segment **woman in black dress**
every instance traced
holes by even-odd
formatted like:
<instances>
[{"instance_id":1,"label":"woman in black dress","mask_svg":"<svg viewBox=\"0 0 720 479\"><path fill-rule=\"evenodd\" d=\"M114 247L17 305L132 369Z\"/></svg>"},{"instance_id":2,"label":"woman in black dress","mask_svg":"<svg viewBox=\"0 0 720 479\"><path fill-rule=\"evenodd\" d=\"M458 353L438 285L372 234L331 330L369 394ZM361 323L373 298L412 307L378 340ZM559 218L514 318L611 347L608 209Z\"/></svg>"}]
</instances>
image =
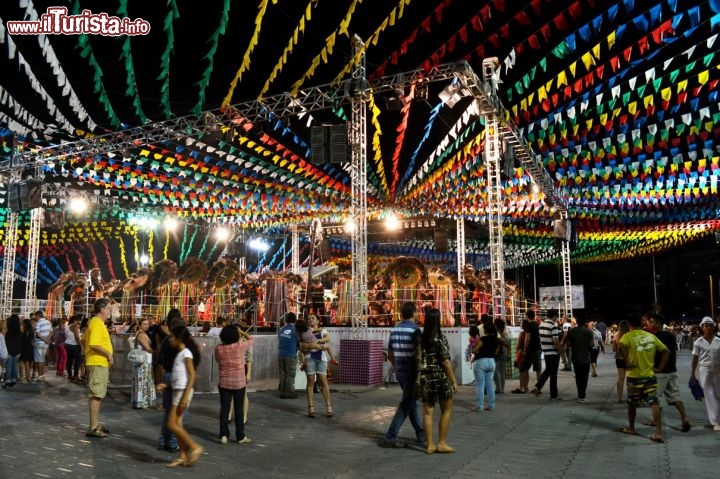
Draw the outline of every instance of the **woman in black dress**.
<instances>
[{"instance_id":1,"label":"woman in black dress","mask_svg":"<svg viewBox=\"0 0 720 479\"><path fill-rule=\"evenodd\" d=\"M32 366L34 359L34 330L31 320L26 318L22 322L21 346L20 361L20 380L30 381L32 372Z\"/></svg>"}]
</instances>

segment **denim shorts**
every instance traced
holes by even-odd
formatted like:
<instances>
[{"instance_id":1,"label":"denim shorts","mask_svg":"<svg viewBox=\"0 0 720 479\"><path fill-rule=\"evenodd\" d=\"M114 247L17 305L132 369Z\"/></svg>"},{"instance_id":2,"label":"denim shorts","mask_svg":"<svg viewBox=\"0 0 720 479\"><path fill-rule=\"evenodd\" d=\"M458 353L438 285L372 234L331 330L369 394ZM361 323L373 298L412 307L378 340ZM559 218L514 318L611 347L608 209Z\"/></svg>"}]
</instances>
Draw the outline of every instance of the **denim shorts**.
<instances>
[{"instance_id":1,"label":"denim shorts","mask_svg":"<svg viewBox=\"0 0 720 479\"><path fill-rule=\"evenodd\" d=\"M309 356L306 361L306 374L308 376L317 374L322 375L327 375L327 361L319 359L315 359Z\"/></svg>"}]
</instances>

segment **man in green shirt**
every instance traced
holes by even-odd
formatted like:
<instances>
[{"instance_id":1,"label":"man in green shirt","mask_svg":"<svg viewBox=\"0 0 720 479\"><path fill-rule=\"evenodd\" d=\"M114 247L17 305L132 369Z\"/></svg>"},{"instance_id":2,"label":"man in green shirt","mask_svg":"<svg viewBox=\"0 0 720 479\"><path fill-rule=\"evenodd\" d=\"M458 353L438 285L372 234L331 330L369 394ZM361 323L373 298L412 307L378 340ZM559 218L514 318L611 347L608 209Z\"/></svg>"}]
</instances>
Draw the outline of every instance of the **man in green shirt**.
<instances>
[{"instance_id":1,"label":"man in green shirt","mask_svg":"<svg viewBox=\"0 0 720 479\"><path fill-rule=\"evenodd\" d=\"M657 395L657 381L655 373L664 369L670 356L668 348L654 335L642 330L642 319L638 316L634 316L629 319L630 331L621 338L618 349L618 355L625 360L627 369L627 396L629 425L620 429L619 432L633 435L637 434L634 427L637 406L649 405L652 409L653 419L655 426L655 433L649 438L655 442L664 443L662 436L661 412ZM656 351L662 354L658 368L654 368Z\"/></svg>"}]
</instances>

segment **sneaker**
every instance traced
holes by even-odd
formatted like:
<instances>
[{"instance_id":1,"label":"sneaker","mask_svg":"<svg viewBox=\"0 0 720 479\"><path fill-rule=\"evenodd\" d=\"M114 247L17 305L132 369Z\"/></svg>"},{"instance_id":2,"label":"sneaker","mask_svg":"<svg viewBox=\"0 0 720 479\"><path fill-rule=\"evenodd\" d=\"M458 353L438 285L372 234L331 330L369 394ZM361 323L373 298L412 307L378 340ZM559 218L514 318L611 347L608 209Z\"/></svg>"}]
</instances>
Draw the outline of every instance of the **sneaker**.
<instances>
[{"instance_id":1,"label":"sneaker","mask_svg":"<svg viewBox=\"0 0 720 479\"><path fill-rule=\"evenodd\" d=\"M533 388L531 392L535 397L539 397L542 394L540 390L536 387L534 388Z\"/></svg>"},{"instance_id":2,"label":"sneaker","mask_svg":"<svg viewBox=\"0 0 720 479\"><path fill-rule=\"evenodd\" d=\"M222 444L226 444L228 443L228 439L227 436L222 436L219 442Z\"/></svg>"},{"instance_id":3,"label":"sneaker","mask_svg":"<svg viewBox=\"0 0 720 479\"><path fill-rule=\"evenodd\" d=\"M108 436L107 432L102 431L100 427L98 427L94 429L89 429L86 433L87 438L88 437L93 437L104 438Z\"/></svg>"},{"instance_id":4,"label":"sneaker","mask_svg":"<svg viewBox=\"0 0 720 479\"><path fill-rule=\"evenodd\" d=\"M252 442L251 438L250 438L247 436L246 435L243 439L237 440L237 443L240 444L248 444Z\"/></svg>"},{"instance_id":5,"label":"sneaker","mask_svg":"<svg viewBox=\"0 0 720 479\"><path fill-rule=\"evenodd\" d=\"M578 398L577 402L578 401L580 403L585 403L587 402L586 398Z\"/></svg>"},{"instance_id":6,"label":"sneaker","mask_svg":"<svg viewBox=\"0 0 720 479\"><path fill-rule=\"evenodd\" d=\"M560 401L563 399L559 396L555 397L551 397L550 400L553 401Z\"/></svg>"},{"instance_id":7,"label":"sneaker","mask_svg":"<svg viewBox=\"0 0 720 479\"><path fill-rule=\"evenodd\" d=\"M716 432L720 432L720 425L714 425L713 430Z\"/></svg>"}]
</instances>

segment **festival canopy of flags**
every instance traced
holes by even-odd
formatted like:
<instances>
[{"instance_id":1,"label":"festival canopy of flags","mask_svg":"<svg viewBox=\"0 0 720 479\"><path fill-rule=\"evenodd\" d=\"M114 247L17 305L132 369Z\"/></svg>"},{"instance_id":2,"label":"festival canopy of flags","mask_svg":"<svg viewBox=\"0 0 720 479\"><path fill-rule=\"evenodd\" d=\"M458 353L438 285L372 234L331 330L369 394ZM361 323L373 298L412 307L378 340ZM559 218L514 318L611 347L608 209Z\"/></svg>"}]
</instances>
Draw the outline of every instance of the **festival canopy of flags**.
<instances>
[{"instance_id":1,"label":"festival canopy of flags","mask_svg":"<svg viewBox=\"0 0 720 479\"><path fill-rule=\"evenodd\" d=\"M8 0L0 4L0 159L3 165L61 143L94 138L184 116L202 117L203 112L325 85L331 90L349 79L358 65L352 38L360 38L369 82L416 69L429 74L438 66L466 61L479 76L485 58L497 57L500 99L567 204L578 242L571 256L574 262L602 261L657 253L715 232L719 228L720 102L718 98L720 11L718 0L611 1L585 0L478 1L458 0L254 0L166 0L157 2ZM351 116L349 98L340 96L331 109L235 120L233 124L121 150L71 155L38 164L47 184L107 200L80 217L67 214L62 224L42 230L38 280L51 285L63 271L102 267L110 277L125 278L134 271L141 251L156 259L196 256L211 262L225 247L207 231L222 224L245 238L261 233L282 237L291 225L307 225L316 217L328 226L344 223L352 200L348 163L320 163L311 154L311 127L345 124ZM368 94L368 216L374 222L393 212L404 219L435 219L451 225L459 218L481 226L486 216L485 166L482 156L486 128L467 98L452 106L438 98L446 84L409 83L390 91ZM518 163L503 178L504 243L509 267L556 260L551 209ZM147 35L14 35L7 28L8 21L37 21L52 6L66 6L70 16L87 11L149 22ZM434 250L432 238L376 243L370 238L369 253L379 256L407 255L436 260L455 255ZM175 235L143 228L141 216L173 216L186 223ZM481 237L467 237L469 261L487 267L487 246ZM16 271L23 275L29 211L22 211ZM333 256L349 255L350 239L342 234L328 238ZM275 248L263 262L271 267L287 266L287 250ZM0 224L6 222L8 178L5 167L0 194ZM64 207L67 198L42 198L48 211Z\"/></svg>"}]
</instances>

